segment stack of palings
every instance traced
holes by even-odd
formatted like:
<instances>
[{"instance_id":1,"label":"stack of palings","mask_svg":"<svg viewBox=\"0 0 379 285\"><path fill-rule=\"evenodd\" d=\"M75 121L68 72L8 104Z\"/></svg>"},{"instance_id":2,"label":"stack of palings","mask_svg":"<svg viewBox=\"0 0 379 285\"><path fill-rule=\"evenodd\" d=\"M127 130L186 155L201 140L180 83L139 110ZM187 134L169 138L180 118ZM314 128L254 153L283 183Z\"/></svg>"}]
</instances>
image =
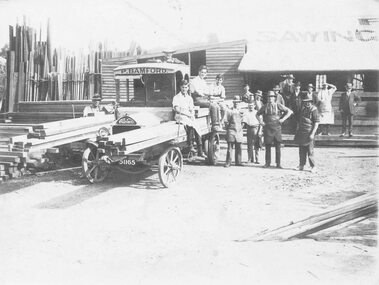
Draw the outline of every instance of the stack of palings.
<instances>
[{"instance_id":1,"label":"stack of palings","mask_svg":"<svg viewBox=\"0 0 379 285\"><path fill-rule=\"evenodd\" d=\"M27 163L32 154L38 152L47 152L52 151L57 152L54 148L61 145L88 139L95 139L99 129L103 127L109 128L114 119L114 115L105 115L93 117L79 118L40 124L14 124L10 123L0 124L0 181L4 181L10 178L20 177L27 166Z\"/></svg>"}]
</instances>

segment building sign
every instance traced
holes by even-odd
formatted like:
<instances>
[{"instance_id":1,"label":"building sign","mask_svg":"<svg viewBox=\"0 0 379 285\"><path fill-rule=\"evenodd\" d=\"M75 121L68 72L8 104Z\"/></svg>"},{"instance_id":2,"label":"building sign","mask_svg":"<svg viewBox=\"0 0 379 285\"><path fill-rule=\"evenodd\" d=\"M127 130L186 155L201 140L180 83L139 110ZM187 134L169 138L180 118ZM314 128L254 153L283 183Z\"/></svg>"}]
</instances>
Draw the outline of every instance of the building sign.
<instances>
[{"instance_id":1,"label":"building sign","mask_svg":"<svg viewBox=\"0 0 379 285\"><path fill-rule=\"evenodd\" d=\"M171 69L162 68L158 67L132 67L130 68L125 68L117 71L116 75L133 75L152 74L166 74L170 73Z\"/></svg>"},{"instance_id":2,"label":"building sign","mask_svg":"<svg viewBox=\"0 0 379 285\"><path fill-rule=\"evenodd\" d=\"M289 31L289 30L281 32L273 31L262 31L256 33L255 42L279 42L286 43L284 42L305 43L318 43L325 42L323 43L344 42L362 42L379 41L377 31L369 29L357 29L353 31L351 30L349 31L341 32L333 30L323 31Z\"/></svg>"}]
</instances>

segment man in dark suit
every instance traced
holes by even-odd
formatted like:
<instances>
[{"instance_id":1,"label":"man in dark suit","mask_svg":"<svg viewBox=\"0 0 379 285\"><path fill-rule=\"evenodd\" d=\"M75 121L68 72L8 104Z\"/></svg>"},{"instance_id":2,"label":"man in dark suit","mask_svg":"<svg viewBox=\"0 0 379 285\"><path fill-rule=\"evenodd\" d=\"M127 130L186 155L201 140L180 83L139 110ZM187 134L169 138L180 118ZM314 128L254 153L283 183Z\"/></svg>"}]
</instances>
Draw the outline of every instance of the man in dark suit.
<instances>
[{"instance_id":1,"label":"man in dark suit","mask_svg":"<svg viewBox=\"0 0 379 285\"><path fill-rule=\"evenodd\" d=\"M353 136L352 130L353 126L353 117L355 113L355 108L361 100L360 96L354 92L353 93L352 83L348 83L345 85L346 91L341 94L339 105L339 109L341 113L342 117L342 133L339 137L344 137L346 133L347 124L348 122L348 127L349 137Z\"/></svg>"}]
</instances>

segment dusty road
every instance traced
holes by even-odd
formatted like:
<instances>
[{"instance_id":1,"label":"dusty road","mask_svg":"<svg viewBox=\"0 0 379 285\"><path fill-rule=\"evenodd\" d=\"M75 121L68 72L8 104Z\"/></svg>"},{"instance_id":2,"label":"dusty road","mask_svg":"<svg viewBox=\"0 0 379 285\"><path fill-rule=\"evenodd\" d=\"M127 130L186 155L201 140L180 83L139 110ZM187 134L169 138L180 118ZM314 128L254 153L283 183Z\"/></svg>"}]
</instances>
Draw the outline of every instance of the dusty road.
<instances>
[{"instance_id":1,"label":"dusty road","mask_svg":"<svg viewBox=\"0 0 379 285\"><path fill-rule=\"evenodd\" d=\"M378 153L377 149L316 148L316 155L319 171L315 173L295 171L299 158L296 148L284 148L283 153L284 170L264 169L260 166L231 167L194 165L186 165L179 183L169 189L161 188L156 172L149 172L137 178L128 177L115 171L103 184L91 185L79 177L79 171L68 171L36 177L30 176L0 184L0 284L362 284L378 284L377 265L377 218L373 218L347 228L316 234L311 238L286 242L236 242L235 240L247 238L265 229L284 225L315 213L329 206L377 189L378 185Z\"/></svg>"}]
</instances>

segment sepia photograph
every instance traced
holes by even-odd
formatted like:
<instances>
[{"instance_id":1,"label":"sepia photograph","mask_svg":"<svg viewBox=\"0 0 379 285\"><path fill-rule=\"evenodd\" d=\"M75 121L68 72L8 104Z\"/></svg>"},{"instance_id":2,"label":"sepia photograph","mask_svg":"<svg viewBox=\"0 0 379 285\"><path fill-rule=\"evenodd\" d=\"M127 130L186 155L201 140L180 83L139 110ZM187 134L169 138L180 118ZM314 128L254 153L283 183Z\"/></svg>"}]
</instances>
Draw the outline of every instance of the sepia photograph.
<instances>
[{"instance_id":1,"label":"sepia photograph","mask_svg":"<svg viewBox=\"0 0 379 285\"><path fill-rule=\"evenodd\" d=\"M147 284L182 285L255 285L379 285L378 243L379 135L379 0L64 0L0 0L0 285Z\"/></svg>"}]
</instances>

